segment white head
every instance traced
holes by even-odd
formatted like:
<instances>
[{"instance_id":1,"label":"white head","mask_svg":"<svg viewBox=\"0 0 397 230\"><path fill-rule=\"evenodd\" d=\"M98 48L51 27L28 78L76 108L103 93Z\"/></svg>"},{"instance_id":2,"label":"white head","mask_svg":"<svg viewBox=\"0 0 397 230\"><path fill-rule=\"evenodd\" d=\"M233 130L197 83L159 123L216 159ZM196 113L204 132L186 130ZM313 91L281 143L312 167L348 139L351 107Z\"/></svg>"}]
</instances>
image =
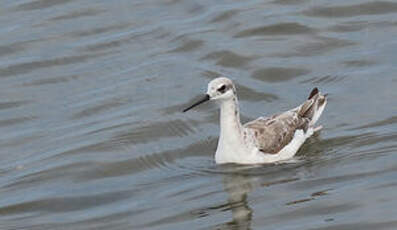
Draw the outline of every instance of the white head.
<instances>
[{"instance_id":1,"label":"white head","mask_svg":"<svg viewBox=\"0 0 397 230\"><path fill-rule=\"evenodd\" d=\"M196 106L209 100L213 100L223 102L221 101L231 100L235 97L236 93L236 89L233 83L230 79L223 77L219 77L209 82L208 86L207 93L203 98L184 110L182 111L185 112Z\"/></svg>"},{"instance_id":2,"label":"white head","mask_svg":"<svg viewBox=\"0 0 397 230\"><path fill-rule=\"evenodd\" d=\"M235 95L236 91L235 87L233 83L230 79L224 77L220 77L213 80L209 82L207 92L210 98L210 100L227 100L232 99Z\"/></svg>"}]
</instances>

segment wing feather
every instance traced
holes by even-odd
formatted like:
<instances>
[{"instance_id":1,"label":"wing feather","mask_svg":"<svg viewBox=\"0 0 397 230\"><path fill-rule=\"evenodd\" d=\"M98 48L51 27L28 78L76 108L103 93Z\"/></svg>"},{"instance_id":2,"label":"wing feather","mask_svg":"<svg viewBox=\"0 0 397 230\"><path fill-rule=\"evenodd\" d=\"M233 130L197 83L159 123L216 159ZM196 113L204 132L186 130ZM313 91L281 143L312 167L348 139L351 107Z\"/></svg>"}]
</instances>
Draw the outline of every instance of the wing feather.
<instances>
[{"instance_id":1,"label":"wing feather","mask_svg":"<svg viewBox=\"0 0 397 230\"><path fill-rule=\"evenodd\" d=\"M295 111L287 111L287 112L273 116L268 118L260 118L256 120L250 122L244 125L246 129L251 135L255 136L256 145L262 152L270 154L276 154L289 143L292 139L296 130L299 129L307 130L309 122L309 119L302 117Z\"/></svg>"},{"instance_id":2,"label":"wing feather","mask_svg":"<svg viewBox=\"0 0 397 230\"><path fill-rule=\"evenodd\" d=\"M326 102L326 95L321 95L317 88L314 88L311 92L307 100L299 106L293 109L280 114L277 114L270 117L261 117L244 125L246 136L251 136L255 145L264 153L272 154L276 154L287 145L290 143L294 136L296 130L301 129L305 132L308 130L309 126L313 126L316 119L314 116L319 108Z\"/></svg>"}]
</instances>

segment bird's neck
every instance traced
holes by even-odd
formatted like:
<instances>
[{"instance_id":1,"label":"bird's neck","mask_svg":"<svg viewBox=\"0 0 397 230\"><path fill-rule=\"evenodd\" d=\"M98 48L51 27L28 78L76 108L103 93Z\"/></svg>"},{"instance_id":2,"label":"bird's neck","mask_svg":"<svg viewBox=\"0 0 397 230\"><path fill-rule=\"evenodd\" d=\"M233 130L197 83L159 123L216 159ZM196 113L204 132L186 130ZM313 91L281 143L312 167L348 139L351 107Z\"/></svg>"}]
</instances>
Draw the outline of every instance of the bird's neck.
<instances>
[{"instance_id":1,"label":"bird's neck","mask_svg":"<svg viewBox=\"0 0 397 230\"><path fill-rule=\"evenodd\" d=\"M233 97L232 99L228 100L222 102L220 108L220 120L221 136L226 133L227 133L229 137L231 134L240 135L241 129L240 116L239 111L239 107L237 97Z\"/></svg>"},{"instance_id":2,"label":"bird's neck","mask_svg":"<svg viewBox=\"0 0 397 230\"><path fill-rule=\"evenodd\" d=\"M220 133L216 155L216 159L217 163L221 163L229 161L237 157L239 153L243 152L244 141L242 137L243 128L240 122L239 106L238 105L237 97L233 97L232 99L225 101L221 102L220 111Z\"/></svg>"}]
</instances>

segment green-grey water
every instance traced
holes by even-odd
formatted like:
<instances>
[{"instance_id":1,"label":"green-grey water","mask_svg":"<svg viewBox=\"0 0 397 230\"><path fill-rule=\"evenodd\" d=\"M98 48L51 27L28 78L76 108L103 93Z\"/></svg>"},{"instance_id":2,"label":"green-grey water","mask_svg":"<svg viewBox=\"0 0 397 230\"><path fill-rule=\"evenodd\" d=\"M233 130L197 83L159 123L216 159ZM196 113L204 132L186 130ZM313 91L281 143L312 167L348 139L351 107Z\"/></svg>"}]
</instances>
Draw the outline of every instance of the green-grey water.
<instances>
[{"instance_id":1,"label":"green-grey water","mask_svg":"<svg viewBox=\"0 0 397 230\"><path fill-rule=\"evenodd\" d=\"M303 0L229 1L152 0L144 1L22 0L1 0L0 12L0 229L283 229L338 230L347 229L397 229L396 205L397 165L397 3L393 1L354 0L350 1ZM218 76L227 76L236 82L243 121L292 108L303 101L314 86L329 94L329 102L320 121L324 128L320 135L310 139L299 152L294 163L256 166L216 165L213 159L219 131L217 106L210 104L204 105L188 113L181 113L182 109L205 91L208 81Z\"/></svg>"}]
</instances>

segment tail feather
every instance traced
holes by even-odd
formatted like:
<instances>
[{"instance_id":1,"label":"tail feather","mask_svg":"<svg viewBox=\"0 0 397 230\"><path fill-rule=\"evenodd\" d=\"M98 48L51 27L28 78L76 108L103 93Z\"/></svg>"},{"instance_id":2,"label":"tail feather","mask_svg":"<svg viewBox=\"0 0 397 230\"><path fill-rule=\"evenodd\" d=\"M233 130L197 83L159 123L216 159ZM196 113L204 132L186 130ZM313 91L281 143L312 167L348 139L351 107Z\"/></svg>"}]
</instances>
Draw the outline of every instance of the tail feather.
<instances>
[{"instance_id":1,"label":"tail feather","mask_svg":"<svg viewBox=\"0 0 397 230\"><path fill-rule=\"evenodd\" d=\"M319 93L319 91L317 87L313 88L313 89L310 94L308 98L308 100L312 99L315 95Z\"/></svg>"},{"instance_id":2,"label":"tail feather","mask_svg":"<svg viewBox=\"0 0 397 230\"><path fill-rule=\"evenodd\" d=\"M324 96L322 95L321 94L316 102L316 107L313 113L313 115L311 119L310 124L312 127L317 122L321 115L327 103L327 98Z\"/></svg>"},{"instance_id":3,"label":"tail feather","mask_svg":"<svg viewBox=\"0 0 397 230\"><path fill-rule=\"evenodd\" d=\"M311 92L308 98L299 108L297 112L301 116L309 119L310 121L309 125L313 127L315 123L316 123L324 109L327 102L326 95L321 95L321 94L318 89L319 88L314 88Z\"/></svg>"}]
</instances>

